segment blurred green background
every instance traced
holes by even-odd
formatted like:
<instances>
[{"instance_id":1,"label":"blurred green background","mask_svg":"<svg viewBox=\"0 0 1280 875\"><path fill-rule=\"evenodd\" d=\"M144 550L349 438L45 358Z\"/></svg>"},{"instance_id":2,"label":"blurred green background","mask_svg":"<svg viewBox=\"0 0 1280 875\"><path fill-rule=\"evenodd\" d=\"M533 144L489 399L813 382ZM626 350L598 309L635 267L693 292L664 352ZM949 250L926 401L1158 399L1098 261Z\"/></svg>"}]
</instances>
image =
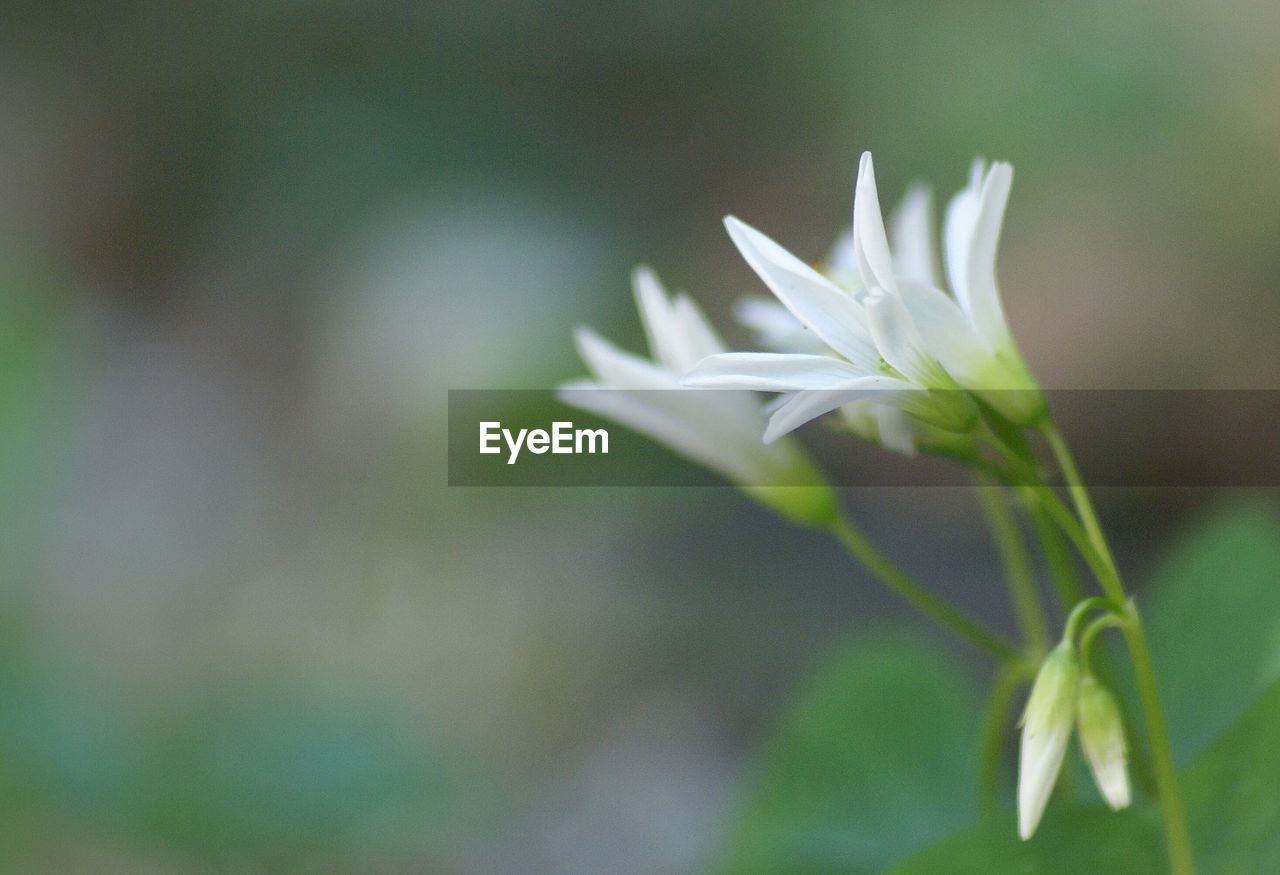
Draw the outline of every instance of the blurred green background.
<instances>
[{"instance_id":1,"label":"blurred green background","mask_svg":"<svg viewBox=\"0 0 1280 875\"><path fill-rule=\"evenodd\" d=\"M719 217L733 211L807 257L818 257L847 218L858 152L873 149L886 202L919 176L949 195L976 154L1012 161L1017 171L1000 266L1010 320L1033 367L1048 387L1275 387L1280 384L1280 113L1280 7L1274 4L1014 3L365 3L260 1L211 4L12 2L0 14L0 723L0 868L18 871L419 871L449 873L685 873L717 859L752 769L752 751L823 654L866 631L911 621L821 537L786 527L728 489L448 489L443 480L447 388L546 388L580 372L568 334L581 321L636 349L642 341L626 280L638 260L699 297L728 333L731 301L761 288L723 234ZM1009 629L996 560L963 491L886 489L850 492L852 513L941 592ZM1141 573L1168 534L1216 497L1205 492L1121 490L1102 496L1124 563ZM976 690L986 669L960 664Z\"/></svg>"}]
</instances>

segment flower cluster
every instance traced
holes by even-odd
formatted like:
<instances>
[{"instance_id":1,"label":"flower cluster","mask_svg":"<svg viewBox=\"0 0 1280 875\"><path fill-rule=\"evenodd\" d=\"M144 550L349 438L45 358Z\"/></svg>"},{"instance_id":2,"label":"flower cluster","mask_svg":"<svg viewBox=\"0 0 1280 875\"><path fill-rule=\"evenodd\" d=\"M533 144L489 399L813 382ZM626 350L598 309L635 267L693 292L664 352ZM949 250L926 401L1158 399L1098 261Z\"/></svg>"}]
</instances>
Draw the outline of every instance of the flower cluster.
<instances>
[{"instance_id":1,"label":"flower cluster","mask_svg":"<svg viewBox=\"0 0 1280 875\"><path fill-rule=\"evenodd\" d=\"M744 401L640 401L585 396L582 382L567 387L566 400L630 425L745 486L777 485L797 470L793 447L774 454L760 450L809 421L836 410L845 429L905 455L921 450L971 455L985 409L1017 425L1033 425L1045 415L1044 399L1013 340L1001 304L995 269L997 245L1013 174L1009 164L975 161L968 185L950 201L939 246L935 243L930 193L913 186L885 228L870 153L863 154L858 172L851 228L840 234L822 270L808 265L761 232L732 216L724 220L732 241L775 298L740 301L738 319L755 332L765 352L729 352L688 296L668 301L650 272L638 270L635 281L638 304L656 361L650 363L621 352L586 328L578 329L578 349L598 378L592 385L624 389L706 388L773 392L783 395L763 425L757 407Z\"/></svg>"},{"instance_id":2,"label":"flower cluster","mask_svg":"<svg viewBox=\"0 0 1280 875\"><path fill-rule=\"evenodd\" d=\"M855 404L851 418L855 427L896 449L912 447L916 435L934 439L971 432L979 419L970 392L1016 424L1030 425L1045 414L1044 401L1011 336L1000 299L995 268L997 244L1013 173L1008 164L975 162L969 185L950 201L943 233L946 273L953 296L944 291L934 240L929 192L913 187L885 230L870 153L862 155L855 192L852 228L838 239L823 272L808 265L761 232L732 216L725 225L742 255L778 299L785 312L755 304L747 313L773 351L764 353L728 353L703 360L686 376L687 385L794 393L774 412L764 438L770 441L823 414ZM810 340L785 329L788 315ZM900 415L865 409L867 403L900 411Z\"/></svg>"},{"instance_id":3,"label":"flower cluster","mask_svg":"<svg viewBox=\"0 0 1280 875\"><path fill-rule=\"evenodd\" d=\"M835 513L835 497L794 440L765 444L759 438L763 417L759 404L746 393L689 391L682 383L682 376L699 361L724 352L726 346L693 300L683 293L672 298L647 267L633 271L633 290L653 360L624 352L585 326L574 333L579 353L592 372L595 379L573 381L560 387L558 396L567 403L621 423L665 445L686 458L719 473L783 515L800 522L819 525L829 522Z\"/></svg>"}]
</instances>

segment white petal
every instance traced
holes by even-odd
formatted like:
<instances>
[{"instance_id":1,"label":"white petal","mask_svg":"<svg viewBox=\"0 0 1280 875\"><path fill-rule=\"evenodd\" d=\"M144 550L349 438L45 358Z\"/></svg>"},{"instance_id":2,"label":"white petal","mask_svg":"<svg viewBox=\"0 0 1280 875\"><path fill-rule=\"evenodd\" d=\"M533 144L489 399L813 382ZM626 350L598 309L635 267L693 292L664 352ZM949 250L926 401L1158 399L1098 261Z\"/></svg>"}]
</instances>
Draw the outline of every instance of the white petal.
<instances>
[{"instance_id":1,"label":"white petal","mask_svg":"<svg viewBox=\"0 0 1280 875\"><path fill-rule=\"evenodd\" d=\"M916 455L915 431L910 415L898 407L885 404L874 404L872 408L880 444L890 450L912 458Z\"/></svg>"},{"instance_id":2,"label":"white petal","mask_svg":"<svg viewBox=\"0 0 1280 875\"><path fill-rule=\"evenodd\" d=\"M1040 821L1062 764L1070 734L1070 723L1063 729L1055 727L1033 739L1024 738L1020 754L1018 803L1019 835L1024 840L1030 838Z\"/></svg>"},{"instance_id":3,"label":"white petal","mask_svg":"<svg viewBox=\"0 0 1280 875\"><path fill-rule=\"evenodd\" d=\"M847 403L861 399L871 398L881 403L891 404L904 395L920 391L903 381L887 377L866 377L839 389L801 391L792 396L772 414L763 439L769 444L804 424Z\"/></svg>"},{"instance_id":4,"label":"white petal","mask_svg":"<svg viewBox=\"0 0 1280 875\"><path fill-rule=\"evenodd\" d=\"M903 280L900 284L900 295L928 350L958 382L971 386L978 385L991 362L993 353L975 330L955 301L939 289L927 284Z\"/></svg>"},{"instance_id":5,"label":"white petal","mask_svg":"<svg viewBox=\"0 0 1280 875\"><path fill-rule=\"evenodd\" d=\"M828 272L846 273L853 273L857 271L857 258L854 243L853 229L850 227L841 232L837 237L828 253L825 266Z\"/></svg>"},{"instance_id":6,"label":"white petal","mask_svg":"<svg viewBox=\"0 0 1280 875\"><path fill-rule=\"evenodd\" d=\"M822 389L842 386L869 375L850 364L830 356L798 354L754 353L727 353L708 357L700 362L684 378L683 385L695 387L787 392L805 389Z\"/></svg>"},{"instance_id":7,"label":"white petal","mask_svg":"<svg viewBox=\"0 0 1280 875\"><path fill-rule=\"evenodd\" d=\"M638 266L632 270L632 286L637 308L651 353L657 361L669 370L676 371L678 332L668 295L653 271L645 266Z\"/></svg>"},{"instance_id":8,"label":"white petal","mask_svg":"<svg viewBox=\"0 0 1280 875\"><path fill-rule=\"evenodd\" d=\"M970 246L980 204L978 192L975 188L965 188L956 194L949 203L944 223L944 256L949 284L965 314L971 314L970 291L968 281L968 267L970 255Z\"/></svg>"},{"instance_id":9,"label":"white petal","mask_svg":"<svg viewBox=\"0 0 1280 875\"><path fill-rule=\"evenodd\" d=\"M574 332L575 343L582 359L601 383L612 388L627 389L679 389L680 385L676 376L647 360L621 350L589 328L580 325Z\"/></svg>"},{"instance_id":10,"label":"white petal","mask_svg":"<svg viewBox=\"0 0 1280 875\"><path fill-rule=\"evenodd\" d=\"M746 298L736 303L734 313L739 322L752 330L761 346L776 352L793 352L818 353L825 351L827 347L813 332L807 329L776 299Z\"/></svg>"},{"instance_id":11,"label":"white petal","mask_svg":"<svg viewBox=\"0 0 1280 875\"><path fill-rule=\"evenodd\" d=\"M956 195L949 206L945 229L945 254L949 281L963 310L989 346L998 349L1011 342L996 282L995 265L999 237L1012 179L1012 168L1007 163L996 163L987 172L982 161L975 161L969 186Z\"/></svg>"},{"instance_id":12,"label":"white petal","mask_svg":"<svg viewBox=\"0 0 1280 875\"><path fill-rule=\"evenodd\" d=\"M934 241L932 195L929 189L921 184L914 184L909 189L890 219L889 233L895 270L899 280L909 280L936 286L942 285Z\"/></svg>"},{"instance_id":13,"label":"white petal","mask_svg":"<svg viewBox=\"0 0 1280 875\"><path fill-rule=\"evenodd\" d=\"M922 386L936 388L945 386L945 375L939 374L940 368L929 352L904 303L897 297L877 289L865 301L869 324L878 349L887 362L909 379Z\"/></svg>"},{"instance_id":14,"label":"white petal","mask_svg":"<svg viewBox=\"0 0 1280 875\"><path fill-rule=\"evenodd\" d=\"M996 259L1000 234L1012 180L1012 169L1009 164L998 162L993 165L987 174L981 190L979 207L974 223L967 267L971 317L978 329L991 345L998 347L1008 342L1009 332L999 295L996 277Z\"/></svg>"},{"instance_id":15,"label":"white petal","mask_svg":"<svg viewBox=\"0 0 1280 875\"><path fill-rule=\"evenodd\" d=\"M787 308L829 346L851 362L866 370L873 370L878 365L878 358L865 325L862 307L847 294L764 234L729 215L725 220L726 228L746 261Z\"/></svg>"},{"instance_id":16,"label":"white petal","mask_svg":"<svg viewBox=\"0 0 1280 875\"><path fill-rule=\"evenodd\" d=\"M654 358L666 369L677 374L682 373L702 358L725 349L724 345L709 322L694 302L686 295L681 294L672 300L652 270L643 266L633 269L632 282L638 311Z\"/></svg>"},{"instance_id":17,"label":"white petal","mask_svg":"<svg viewBox=\"0 0 1280 875\"><path fill-rule=\"evenodd\" d=\"M673 319L676 324L680 340L679 347L679 359L674 370L678 373L683 373L703 358L726 350L726 345L695 301L686 294L679 294L673 304Z\"/></svg>"},{"instance_id":18,"label":"white petal","mask_svg":"<svg viewBox=\"0 0 1280 875\"><path fill-rule=\"evenodd\" d=\"M698 421L690 421L682 410L671 405L678 391L664 392L619 391L582 382L563 385L557 392L557 397L563 402L619 423L666 446L684 457L735 479L750 476L724 443L700 426Z\"/></svg>"},{"instance_id":19,"label":"white petal","mask_svg":"<svg viewBox=\"0 0 1280 875\"><path fill-rule=\"evenodd\" d=\"M897 288L893 262L878 199L871 153L864 152L861 159L855 191L853 228L855 249L859 272L866 287L879 286L896 295Z\"/></svg>"}]
</instances>

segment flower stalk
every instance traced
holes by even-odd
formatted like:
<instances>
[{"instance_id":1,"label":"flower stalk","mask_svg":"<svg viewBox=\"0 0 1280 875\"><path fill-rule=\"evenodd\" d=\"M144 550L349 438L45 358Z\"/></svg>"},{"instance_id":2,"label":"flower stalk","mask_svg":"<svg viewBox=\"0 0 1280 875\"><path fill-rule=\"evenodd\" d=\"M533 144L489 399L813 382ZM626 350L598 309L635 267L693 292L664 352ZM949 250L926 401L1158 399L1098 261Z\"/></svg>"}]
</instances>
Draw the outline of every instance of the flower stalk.
<instances>
[{"instance_id":1,"label":"flower stalk","mask_svg":"<svg viewBox=\"0 0 1280 875\"><path fill-rule=\"evenodd\" d=\"M982 757L983 797L990 806L1011 698L1051 642L1033 568L1004 487L1018 495L1030 516L1064 608L1073 605L1062 640L1043 657L1024 713L1019 766L1018 829L1024 839L1034 832L1057 780L1070 734L1078 726L1083 749L1108 805L1123 808L1129 801L1128 745L1121 706L1108 687L1106 665L1090 666L1091 646L1103 628L1120 627L1133 664L1171 869L1177 875L1190 875L1194 867L1186 820L1146 637L1073 456L1008 326L996 279L996 253L1013 174L1009 164L975 161L966 187L950 200L938 236L928 189L914 186L887 224L882 215L870 153L862 155L855 188L852 225L840 235L825 262L815 265L793 255L763 232L730 215L724 220L729 237L775 300L748 299L738 306L739 319L755 332L765 352L730 352L688 297L669 296L648 271L638 271L633 282L651 353L649 360L624 353L583 328L578 345L594 379L563 386L561 398L637 429L712 470L785 518L826 531L888 588L943 627L1001 661L988 712ZM847 432L909 457L921 452L948 457L968 466L980 479L976 490L1003 563L1024 649L1017 648L925 588L882 553L840 509L835 494L789 432L828 413L837 416ZM1071 501L1070 506L1054 491L1029 439L1038 435L1047 443ZM1081 556L1104 594L1086 599L1067 543ZM700 393L699 389L749 390L780 395L767 409L745 394ZM600 389L664 389L616 397Z\"/></svg>"}]
</instances>

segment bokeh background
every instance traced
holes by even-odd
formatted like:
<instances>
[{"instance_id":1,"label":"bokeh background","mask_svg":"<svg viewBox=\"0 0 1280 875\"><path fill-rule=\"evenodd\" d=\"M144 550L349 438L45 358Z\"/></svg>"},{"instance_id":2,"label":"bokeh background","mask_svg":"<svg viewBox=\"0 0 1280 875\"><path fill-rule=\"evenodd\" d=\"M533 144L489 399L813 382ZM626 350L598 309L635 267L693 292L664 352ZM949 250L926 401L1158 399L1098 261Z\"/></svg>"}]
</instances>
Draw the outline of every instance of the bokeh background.
<instances>
[{"instance_id":1,"label":"bokeh background","mask_svg":"<svg viewBox=\"0 0 1280 875\"><path fill-rule=\"evenodd\" d=\"M1018 171L1002 248L1001 277L1014 330L1046 386L1276 388L1280 383L1280 113L1280 5L1263 2L893 3L267 2L81 4L5 3L0 28L0 867L26 871L415 871L449 873L682 873L715 859L760 738L816 659L846 638L908 617L821 537L786 527L729 489L461 489L444 486L447 388L546 388L581 372L569 342L571 325L587 322L634 349L642 342L626 282L633 262L648 261L726 324L733 299L761 289L721 231L730 210L816 258L847 219L857 154L871 148L887 201L917 176L954 190L975 154L1012 161ZM939 590L1008 629L994 553L960 490L852 490L852 513ZM1216 496L1204 490L1107 491L1104 506L1127 565L1140 573L1163 538Z\"/></svg>"}]
</instances>

